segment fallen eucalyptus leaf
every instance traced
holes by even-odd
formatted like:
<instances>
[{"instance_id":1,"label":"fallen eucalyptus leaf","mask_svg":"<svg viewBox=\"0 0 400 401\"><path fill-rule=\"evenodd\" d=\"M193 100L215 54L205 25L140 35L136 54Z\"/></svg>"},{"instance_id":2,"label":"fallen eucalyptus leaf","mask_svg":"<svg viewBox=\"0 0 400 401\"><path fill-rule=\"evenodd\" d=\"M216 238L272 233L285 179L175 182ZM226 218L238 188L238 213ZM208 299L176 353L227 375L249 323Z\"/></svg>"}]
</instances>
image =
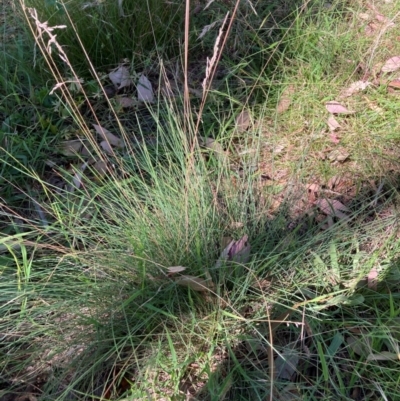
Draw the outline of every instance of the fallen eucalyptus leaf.
<instances>
[{"instance_id":1,"label":"fallen eucalyptus leaf","mask_svg":"<svg viewBox=\"0 0 400 401\"><path fill-rule=\"evenodd\" d=\"M367 358L367 361L383 361L396 360L400 360L400 353L394 353L386 351L383 351L383 352L376 354L369 354Z\"/></svg>"},{"instance_id":2,"label":"fallen eucalyptus leaf","mask_svg":"<svg viewBox=\"0 0 400 401\"><path fill-rule=\"evenodd\" d=\"M328 118L327 122L328 126L330 130L330 131L334 131L339 128L341 127L339 123L337 121L333 115L332 115Z\"/></svg>"},{"instance_id":3,"label":"fallen eucalyptus leaf","mask_svg":"<svg viewBox=\"0 0 400 401\"><path fill-rule=\"evenodd\" d=\"M391 81L388 84L389 87L391 88L400 89L400 79L395 79Z\"/></svg>"},{"instance_id":4,"label":"fallen eucalyptus leaf","mask_svg":"<svg viewBox=\"0 0 400 401\"><path fill-rule=\"evenodd\" d=\"M393 72L397 71L400 67L400 56L396 56L387 60L380 70L383 72Z\"/></svg>"},{"instance_id":5,"label":"fallen eucalyptus leaf","mask_svg":"<svg viewBox=\"0 0 400 401\"><path fill-rule=\"evenodd\" d=\"M121 89L125 87L131 86L133 83L130 77L129 69L125 66L121 66L116 69L112 71L109 73L109 77L111 81L117 88L117 89Z\"/></svg>"},{"instance_id":6,"label":"fallen eucalyptus leaf","mask_svg":"<svg viewBox=\"0 0 400 401\"><path fill-rule=\"evenodd\" d=\"M238 133L242 133L246 131L249 127L250 123L250 113L246 110L242 110L240 114L236 117L235 126L236 124L236 129Z\"/></svg>"},{"instance_id":7,"label":"fallen eucalyptus leaf","mask_svg":"<svg viewBox=\"0 0 400 401\"><path fill-rule=\"evenodd\" d=\"M217 20L212 23L208 25L204 26L200 34L197 39L202 39L206 34L209 31L215 26L219 23L223 22L221 20Z\"/></svg>"},{"instance_id":8,"label":"fallen eucalyptus leaf","mask_svg":"<svg viewBox=\"0 0 400 401\"><path fill-rule=\"evenodd\" d=\"M115 98L116 103L124 108L131 108L137 105L137 101L136 101L131 98L124 96L119 96Z\"/></svg>"},{"instance_id":9,"label":"fallen eucalyptus leaf","mask_svg":"<svg viewBox=\"0 0 400 401\"><path fill-rule=\"evenodd\" d=\"M355 93L365 90L368 86L372 85L372 83L368 81L364 81L360 80L360 81L353 82L350 86L341 93L340 98L350 97L351 96Z\"/></svg>"},{"instance_id":10,"label":"fallen eucalyptus leaf","mask_svg":"<svg viewBox=\"0 0 400 401\"><path fill-rule=\"evenodd\" d=\"M285 88L280 97L279 102L277 106L277 113L282 113L289 109L290 105L292 101L292 95L294 94L295 90L294 85L290 85Z\"/></svg>"},{"instance_id":11,"label":"fallen eucalyptus leaf","mask_svg":"<svg viewBox=\"0 0 400 401\"><path fill-rule=\"evenodd\" d=\"M356 113L354 111L350 111L344 106L340 103L336 101L330 101L325 104L326 109L331 113L334 114L352 114Z\"/></svg>"},{"instance_id":12,"label":"fallen eucalyptus leaf","mask_svg":"<svg viewBox=\"0 0 400 401\"><path fill-rule=\"evenodd\" d=\"M236 241L232 240L226 247L222 252L215 266L217 268L221 267L223 263L227 261L231 261L244 264L248 262L250 258L250 253L251 247L248 241L248 236L244 235L240 240Z\"/></svg>"},{"instance_id":13,"label":"fallen eucalyptus leaf","mask_svg":"<svg viewBox=\"0 0 400 401\"><path fill-rule=\"evenodd\" d=\"M146 76L142 74L139 79L137 87L138 97L138 101L151 103L154 99L154 96L151 82L150 82Z\"/></svg>"},{"instance_id":14,"label":"fallen eucalyptus leaf","mask_svg":"<svg viewBox=\"0 0 400 401\"><path fill-rule=\"evenodd\" d=\"M113 149L110 143L106 141L101 141L100 144L101 148L107 153L109 154L113 154Z\"/></svg>"},{"instance_id":15,"label":"fallen eucalyptus leaf","mask_svg":"<svg viewBox=\"0 0 400 401\"><path fill-rule=\"evenodd\" d=\"M367 276L367 278L368 288L373 290L375 291L377 290L378 278L378 272L376 268L377 267L375 267L371 269Z\"/></svg>"},{"instance_id":16,"label":"fallen eucalyptus leaf","mask_svg":"<svg viewBox=\"0 0 400 401\"><path fill-rule=\"evenodd\" d=\"M341 219L347 219L348 217L345 213L345 212L349 212L349 209L339 201L335 200L319 199L316 203L317 207L325 214L329 216L337 217Z\"/></svg>"},{"instance_id":17,"label":"fallen eucalyptus leaf","mask_svg":"<svg viewBox=\"0 0 400 401\"><path fill-rule=\"evenodd\" d=\"M106 162L102 160L98 160L93 164L93 168L99 173L100 177L103 177L107 174L108 170L108 166Z\"/></svg>"},{"instance_id":18,"label":"fallen eucalyptus leaf","mask_svg":"<svg viewBox=\"0 0 400 401\"><path fill-rule=\"evenodd\" d=\"M104 141L109 143L110 145L115 146L121 148L123 147L123 143L121 139L120 139L116 136L106 129L96 124L92 124L98 134L101 136Z\"/></svg>"},{"instance_id":19,"label":"fallen eucalyptus leaf","mask_svg":"<svg viewBox=\"0 0 400 401\"><path fill-rule=\"evenodd\" d=\"M205 147L205 148L210 150L216 158L222 162L226 160L227 155L223 148L221 144L212 138L201 138L200 141L200 145Z\"/></svg>"},{"instance_id":20,"label":"fallen eucalyptus leaf","mask_svg":"<svg viewBox=\"0 0 400 401\"><path fill-rule=\"evenodd\" d=\"M285 348L282 353L279 354L275 359L275 365L276 377L280 379L287 380L291 381L297 369L297 366L299 362L299 356L297 351L293 349L289 348Z\"/></svg>"},{"instance_id":21,"label":"fallen eucalyptus leaf","mask_svg":"<svg viewBox=\"0 0 400 401\"><path fill-rule=\"evenodd\" d=\"M168 267L167 269L169 274L173 274L181 272L187 269L185 268L187 267L181 266L171 266L173 267Z\"/></svg>"}]
</instances>

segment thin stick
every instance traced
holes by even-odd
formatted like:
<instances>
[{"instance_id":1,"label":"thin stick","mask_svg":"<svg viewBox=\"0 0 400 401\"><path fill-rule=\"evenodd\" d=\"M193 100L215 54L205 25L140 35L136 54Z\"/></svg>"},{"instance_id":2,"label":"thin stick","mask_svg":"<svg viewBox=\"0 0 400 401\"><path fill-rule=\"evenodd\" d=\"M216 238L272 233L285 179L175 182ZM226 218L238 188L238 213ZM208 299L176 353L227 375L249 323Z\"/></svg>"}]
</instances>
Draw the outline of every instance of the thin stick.
<instances>
[{"instance_id":1,"label":"thin stick","mask_svg":"<svg viewBox=\"0 0 400 401\"><path fill-rule=\"evenodd\" d=\"M185 114L184 123L184 131L189 133L190 119L190 103L188 81L188 60L189 38L189 30L190 12L189 14L190 8L190 0L186 0L185 19L184 45L184 116Z\"/></svg>"}]
</instances>

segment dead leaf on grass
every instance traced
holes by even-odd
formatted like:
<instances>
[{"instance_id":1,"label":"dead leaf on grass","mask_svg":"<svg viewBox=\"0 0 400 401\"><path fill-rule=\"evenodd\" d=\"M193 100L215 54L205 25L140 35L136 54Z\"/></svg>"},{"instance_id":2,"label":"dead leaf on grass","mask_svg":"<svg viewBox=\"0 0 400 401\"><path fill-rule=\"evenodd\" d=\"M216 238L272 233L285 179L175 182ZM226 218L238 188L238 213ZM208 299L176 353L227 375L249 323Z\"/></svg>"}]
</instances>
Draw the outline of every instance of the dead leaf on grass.
<instances>
[{"instance_id":1,"label":"dead leaf on grass","mask_svg":"<svg viewBox=\"0 0 400 401\"><path fill-rule=\"evenodd\" d=\"M367 361L383 361L396 360L400 360L400 353L396 353L385 351L382 352L377 354L369 354L367 358Z\"/></svg>"},{"instance_id":2,"label":"dead leaf on grass","mask_svg":"<svg viewBox=\"0 0 400 401\"><path fill-rule=\"evenodd\" d=\"M89 163L85 162L76 170L75 169L75 173L73 177L72 184L68 189L69 192L72 193L76 190L74 189L78 189L81 187L82 183L83 174Z\"/></svg>"},{"instance_id":3,"label":"dead leaf on grass","mask_svg":"<svg viewBox=\"0 0 400 401\"><path fill-rule=\"evenodd\" d=\"M361 339L354 336L350 336L346 338L346 341L349 347L356 355L364 357L368 355L368 337L365 337Z\"/></svg>"},{"instance_id":4,"label":"dead leaf on grass","mask_svg":"<svg viewBox=\"0 0 400 401\"><path fill-rule=\"evenodd\" d=\"M380 24L374 22L370 22L365 28L365 32L366 36L370 36L374 35L376 31L380 28Z\"/></svg>"},{"instance_id":5,"label":"dead leaf on grass","mask_svg":"<svg viewBox=\"0 0 400 401\"><path fill-rule=\"evenodd\" d=\"M246 131L249 128L251 119L250 118L250 113L246 110L242 110L240 114L236 117L235 123L236 129L238 133L242 133Z\"/></svg>"},{"instance_id":6,"label":"dead leaf on grass","mask_svg":"<svg viewBox=\"0 0 400 401\"><path fill-rule=\"evenodd\" d=\"M282 113L289 109L292 99L292 95L294 94L295 90L295 89L294 85L288 85L284 90L281 95L279 102L277 106L277 113Z\"/></svg>"},{"instance_id":7,"label":"dead leaf on grass","mask_svg":"<svg viewBox=\"0 0 400 401\"><path fill-rule=\"evenodd\" d=\"M226 160L227 154L224 150L221 144L212 138L201 138L200 141L200 145L205 147L207 149L211 150L213 154L218 160L222 161L222 162Z\"/></svg>"},{"instance_id":8,"label":"dead leaf on grass","mask_svg":"<svg viewBox=\"0 0 400 401\"><path fill-rule=\"evenodd\" d=\"M138 96L137 96L139 101L151 103L154 99L154 96L151 82L149 80L146 76L142 74L139 79L138 82L137 90Z\"/></svg>"},{"instance_id":9,"label":"dead leaf on grass","mask_svg":"<svg viewBox=\"0 0 400 401\"><path fill-rule=\"evenodd\" d=\"M363 97L367 103L369 108L373 111L381 115L385 114L384 113L384 110L376 104L376 102L370 100L367 96L363 96Z\"/></svg>"},{"instance_id":10,"label":"dead leaf on grass","mask_svg":"<svg viewBox=\"0 0 400 401\"><path fill-rule=\"evenodd\" d=\"M187 267L181 266L171 266L173 267L168 267L167 269L169 274L173 274L181 272L187 269L185 268Z\"/></svg>"},{"instance_id":11,"label":"dead leaf on grass","mask_svg":"<svg viewBox=\"0 0 400 401\"><path fill-rule=\"evenodd\" d=\"M368 288L373 290L375 291L377 290L378 280L378 272L376 268L377 267L375 267L371 269L367 276L367 280Z\"/></svg>"},{"instance_id":12,"label":"dead leaf on grass","mask_svg":"<svg viewBox=\"0 0 400 401\"><path fill-rule=\"evenodd\" d=\"M339 128L341 128L340 124L338 122L332 114L328 119L327 122L328 126L330 130L330 131L334 131Z\"/></svg>"},{"instance_id":13,"label":"dead leaf on grass","mask_svg":"<svg viewBox=\"0 0 400 401\"><path fill-rule=\"evenodd\" d=\"M331 151L327 156L328 160L333 163L342 163L348 159L350 155L345 148L339 148Z\"/></svg>"},{"instance_id":14,"label":"dead leaf on grass","mask_svg":"<svg viewBox=\"0 0 400 401\"><path fill-rule=\"evenodd\" d=\"M131 98L124 96L119 96L115 98L116 103L124 108L131 108L137 105L137 101L136 101Z\"/></svg>"},{"instance_id":15,"label":"dead leaf on grass","mask_svg":"<svg viewBox=\"0 0 400 401\"><path fill-rule=\"evenodd\" d=\"M107 153L109 154L113 154L113 149L110 143L106 141L101 141L100 144L101 148Z\"/></svg>"},{"instance_id":16,"label":"dead leaf on grass","mask_svg":"<svg viewBox=\"0 0 400 401\"><path fill-rule=\"evenodd\" d=\"M107 174L108 170L108 166L106 162L102 160L98 160L93 164L93 168L99 173L100 177L103 177Z\"/></svg>"},{"instance_id":17,"label":"dead leaf on grass","mask_svg":"<svg viewBox=\"0 0 400 401\"><path fill-rule=\"evenodd\" d=\"M299 356L297 351L291 348L287 348L275 358L275 364L276 378L287 380L291 381L297 369L297 366L299 362Z\"/></svg>"},{"instance_id":18,"label":"dead leaf on grass","mask_svg":"<svg viewBox=\"0 0 400 401\"><path fill-rule=\"evenodd\" d=\"M316 203L316 205L321 211L322 212L328 216L335 217L336 217L343 220L348 219L348 215L345 213L350 211L349 210L349 209L339 201L337 200L319 199Z\"/></svg>"},{"instance_id":19,"label":"dead leaf on grass","mask_svg":"<svg viewBox=\"0 0 400 401\"><path fill-rule=\"evenodd\" d=\"M344 106L340 103L336 101L330 101L325 104L326 109L332 114L352 114L356 113L354 111L350 111Z\"/></svg>"},{"instance_id":20,"label":"dead leaf on grass","mask_svg":"<svg viewBox=\"0 0 400 401\"><path fill-rule=\"evenodd\" d=\"M84 156L88 156L89 154L88 150L87 149L84 145L84 140L78 139L76 140L71 140L62 142L58 148L61 154L65 156L78 156L76 155Z\"/></svg>"},{"instance_id":21,"label":"dead leaf on grass","mask_svg":"<svg viewBox=\"0 0 400 401\"><path fill-rule=\"evenodd\" d=\"M117 89L121 89L125 87L131 86L133 83L130 77L129 69L125 66L120 66L109 73L109 77L111 81L117 88Z\"/></svg>"},{"instance_id":22,"label":"dead leaf on grass","mask_svg":"<svg viewBox=\"0 0 400 401\"><path fill-rule=\"evenodd\" d=\"M182 286L187 287L195 291L201 292L213 290L214 288L214 284L211 280L207 279L208 280L197 277L189 275L181 275L176 281L177 284Z\"/></svg>"},{"instance_id":23,"label":"dead leaf on grass","mask_svg":"<svg viewBox=\"0 0 400 401\"><path fill-rule=\"evenodd\" d=\"M329 135L330 141L335 144L339 144L340 142L340 140L336 133L332 132L330 132Z\"/></svg>"},{"instance_id":24,"label":"dead leaf on grass","mask_svg":"<svg viewBox=\"0 0 400 401\"><path fill-rule=\"evenodd\" d=\"M382 72L394 72L400 69L400 56L396 56L387 60L384 64L381 69Z\"/></svg>"},{"instance_id":25,"label":"dead leaf on grass","mask_svg":"<svg viewBox=\"0 0 400 401\"><path fill-rule=\"evenodd\" d=\"M104 141L103 142L107 143L107 148L110 148L109 144L110 145L120 148L124 147L123 146L123 141L119 138L106 129L96 124L92 124L98 134L101 136ZM102 144L103 149L106 150L103 146Z\"/></svg>"},{"instance_id":26,"label":"dead leaf on grass","mask_svg":"<svg viewBox=\"0 0 400 401\"><path fill-rule=\"evenodd\" d=\"M388 87L396 89L400 89L400 80L399 78L394 80L393 80L388 83Z\"/></svg>"},{"instance_id":27,"label":"dead leaf on grass","mask_svg":"<svg viewBox=\"0 0 400 401\"><path fill-rule=\"evenodd\" d=\"M222 252L215 266L217 268L221 267L226 261L231 261L239 263L243 263L243 264L248 262L250 258L250 252L251 248L248 242L248 236L244 235L242 238L236 241L232 240L226 247Z\"/></svg>"},{"instance_id":28,"label":"dead leaf on grass","mask_svg":"<svg viewBox=\"0 0 400 401\"><path fill-rule=\"evenodd\" d=\"M368 81L364 81L360 80L360 81L353 82L348 88L343 91L342 92L339 97L344 98L349 97L356 93L364 90L369 87L372 83Z\"/></svg>"},{"instance_id":29,"label":"dead leaf on grass","mask_svg":"<svg viewBox=\"0 0 400 401\"><path fill-rule=\"evenodd\" d=\"M212 23L208 25L204 26L200 34L197 39L199 40L203 38L206 34L209 31L213 28L218 24L222 22L221 20L217 20Z\"/></svg>"}]
</instances>

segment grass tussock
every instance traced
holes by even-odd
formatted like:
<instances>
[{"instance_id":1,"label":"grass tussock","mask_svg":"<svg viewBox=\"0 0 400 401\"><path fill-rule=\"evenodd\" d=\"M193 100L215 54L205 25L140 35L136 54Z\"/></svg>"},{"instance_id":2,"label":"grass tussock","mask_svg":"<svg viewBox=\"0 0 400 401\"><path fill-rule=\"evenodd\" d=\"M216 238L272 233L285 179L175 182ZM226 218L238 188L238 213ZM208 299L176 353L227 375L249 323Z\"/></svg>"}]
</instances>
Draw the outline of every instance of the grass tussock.
<instances>
[{"instance_id":1,"label":"grass tussock","mask_svg":"<svg viewBox=\"0 0 400 401\"><path fill-rule=\"evenodd\" d=\"M362 1L236 2L216 0L207 4L186 4L186 32L184 7L173 2L39 3L2 4L9 21L4 25L1 61L5 72L0 79L2 125L0 132L1 157L0 242L0 400L296 400L396 400L398 396L399 321L398 130L396 75L399 50L394 39L398 22L398 4L388 2L378 7Z\"/></svg>"}]
</instances>

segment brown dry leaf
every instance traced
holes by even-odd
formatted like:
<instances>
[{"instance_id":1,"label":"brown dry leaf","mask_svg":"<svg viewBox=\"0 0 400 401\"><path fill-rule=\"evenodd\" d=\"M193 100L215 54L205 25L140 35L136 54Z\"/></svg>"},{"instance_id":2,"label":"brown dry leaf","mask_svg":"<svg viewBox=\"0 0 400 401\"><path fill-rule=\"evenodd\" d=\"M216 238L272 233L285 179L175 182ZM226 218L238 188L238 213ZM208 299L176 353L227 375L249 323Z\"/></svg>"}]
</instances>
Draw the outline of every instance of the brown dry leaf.
<instances>
[{"instance_id":1,"label":"brown dry leaf","mask_svg":"<svg viewBox=\"0 0 400 401\"><path fill-rule=\"evenodd\" d=\"M113 154L113 149L110 143L106 141L101 141L100 144L101 148L107 153L109 154Z\"/></svg>"},{"instance_id":2,"label":"brown dry leaf","mask_svg":"<svg viewBox=\"0 0 400 401\"><path fill-rule=\"evenodd\" d=\"M383 72L394 72L400 69L400 56L396 56L387 60L380 70Z\"/></svg>"},{"instance_id":3,"label":"brown dry leaf","mask_svg":"<svg viewBox=\"0 0 400 401\"><path fill-rule=\"evenodd\" d=\"M125 87L131 86L133 83L130 77L129 69L125 66L120 66L109 73L109 77L112 83L119 89L121 89Z\"/></svg>"},{"instance_id":4,"label":"brown dry leaf","mask_svg":"<svg viewBox=\"0 0 400 401\"><path fill-rule=\"evenodd\" d=\"M68 192L73 193L75 190L80 188L82 184L82 182L83 174L89 163L85 162L77 169L73 169L75 170L75 173L72 180L72 185L70 185L67 189Z\"/></svg>"},{"instance_id":5,"label":"brown dry leaf","mask_svg":"<svg viewBox=\"0 0 400 401\"><path fill-rule=\"evenodd\" d=\"M378 280L378 272L376 268L375 267L371 269L367 276L367 280L368 288L373 290L375 291L377 290Z\"/></svg>"},{"instance_id":6,"label":"brown dry leaf","mask_svg":"<svg viewBox=\"0 0 400 401\"><path fill-rule=\"evenodd\" d=\"M365 99L367 103L369 108L373 111L381 115L385 114L384 113L384 110L376 104L377 103L372 101L366 96L362 97Z\"/></svg>"},{"instance_id":7,"label":"brown dry leaf","mask_svg":"<svg viewBox=\"0 0 400 401\"><path fill-rule=\"evenodd\" d=\"M339 98L344 98L349 97L356 93L364 90L369 87L372 83L368 81L364 81L360 80L360 81L353 82L351 85L340 94Z\"/></svg>"},{"instance_id":8,"label":"brown dry leaf","mask_svg":"<svg viewBox=\"0 0 400 401\"><path fill-rule=\"evenodd\" d=\"M345 213L345 212L349 212L349 209L339 201L337 200L319 199L316 203L316 205L321 211L322 212L328 216L336 217L343 220L348 219L348 217Z\"/></svg>"},{"instance_id":9,"label":"brown dry leaf","mask_svg":"<svg viewBox=\"0 0 400 401\"><path fill-rule=\"evenodd\" d=\"M173 267L168 267L167 269L169 274L173 274L181 272L187 269L185 268L187 267L181 266L171 266Z\"/></svg>"},{"instance_id":10,"label":"brown dry leaf","mask_svg":"<svg viewBox=\"0 0 400 401\"><path fill-rule=\"evenodd\" d=\"M124 108L131 108L136 106L138 102L134 100L131 98L124 96L119 96L115 98L116 103Z\"/></svg>"},{"instance_id":11,"label":"brown dry leaf","mask_svg":"<svg viewBox=\"0 0 400 401\"><path fill-rule=\"evenodd\" d=\"M84 149L83 145L83 141L80 139L74 139L70 141L65 141L61 143L60 150L61 154L65 156L75 156L81 154L82 154L82 150Z\"/></svg>"},{"instance_id":12,"label":"brown dry leaf","mask_svg":"<svg viewBox=\"0 0 400 401\"><path fill-rule=\"evenodd\" d=\"M285 88L281 95L279 102L277 106L277 111L278 113L282 113L289 109L292 99L292 95L294 94L295 90L295 89L294 85L289 85L289 86Z\"/></svg>"},{"instance_id":13,"label":"brown dry leaf","mask_svg":"<svg viewBox=\"0 0 400 401\"><path fill-rule=\"evenodd\" d=\"M344 106L340 103L336 101L330 101L325 104L325 106L328 111L329 112L333 114L352 114L356 113L354 111L350 111Z\"/></svg>"},{"instance_id":14,"label":"brown dry leaf","mask_svg":"<svg viewBox=\"0 0 400 401\"><path fill-rule=\"evenodd\" d=\"M354 336L350 336L346 338L347 345L348 343L349 348L351 348L353 352L359 356L367 356L369 347L368 346L368 337L364 337L363 339L358 338Z\"/></svg>"},{"instance_id":15,"label":"brown dry leaf","mask_svg":"<svg viewBox=\"0 0 400 401\"><path fill-rule=\"evenodd\" d=\"M327 122L328 126L330 130L330 131L334 131L339 128L341 128L340 124L337 121L333 115L332 115L328 118Z\"/></svg>"},{"instance_id":16,"label":"brown dry leaf","mask_svg":"<svg viewBox=\"0 0 400 401\"><path fill-rule=\"evenodd\" d=\"M331 142L335 144L339 144L340 142L340 140L336 133L332 132L330 132L329 137Z\"/></svg>"},{"instance_id":17,"label":"brown dry leaf","mask_svg":"<svg viewBox=\"0 0 400 401\"><path fill-rule=\"evenodd\" d=\"M389 82L388 85L389 87L397 89L400 89L400 79L398 78L399 79L395 79Z\"/></svg>"},{"instance_id":18,"label":"brown dry leaf","mask_svg":"<svg viewBox=\"0 0 400 401\"><path fill-rule=\"evenodd\" d=\"M143 102L151 103L154 99L154 95L151 82L149 80L146 76L142 74L139 79L138 82L137 89L137 93L138 101Z\"/></svg>"},{"instance_id":19,"label":"brown dry leaf","mask_svg":"<svg viewBox=\"0 0 400 401\"><path fill-rule=\"evenodd\" d=\"M222 252L215 266L217 268L221 267L224 262L228 261L233 261L239 263L243 263L243 264L248 262L250 258L250 252L251 248L248 242L248 236L244 235L240 240L236 241L232 240L226 247Z\"/></svg>"},{"instance_id":20,"label":"brown dry leaf","mask_svg":"<svg viewBox=\"0 0 400 401\"><path fill-rule=\"evenodd\" d=\"M374 35L376 31L380 28L380 24L374 22L370 22L365 28L365 32L366 36L370 36Z\"/></svg>"},{"instance_id":21,"label":"brown dry leaf","mask_svg":"<svg viewBox=\"0 0 400 401\"><path fill-rule=\"evenodd\" d=\"M101 136L104 141L110 145L115 146L121 148L123 147L123 143L121 139L120 139L116 136L106 129L96 124L92 124L98 134ZM102 145L103 149L105 148Z\"/></svg>"},{"instance_id":22,"label":"brown dry leaf","mask_svg":"<svg viewBox=\"0 0 400 401\"><path fill-rule=\"evenodd\" d=\"M342 163L348 159L350 155L345 148L339 148L331 151L327 156L328 160L329 160L333 163Z\"/></svg>"},{"instance_id":23,"label":"brown dry leaf","mask_svg":"<svg viewBox=\"0 0 400 401\"><path fill-rule=\"evenodd\" d=\"M396 353L386 351L376 354L369 354L367 358L367 361L383 361L396 360L400 360L400 353Z\"/></svg>"},{"instance_id":24,"label":"brown dry leaf","mask_svg":"<svg viewBox=\"0 0 400 401\"><path fill-rule=\"evenodd\" d=\"M297 369L297 366L299 362L299 352L291 348L285 348L282 353L278 354L278 355L275 359L275 364L276 378L278 378L291 381L292 380Z\"/></svg>"},{"instance_id":25,"label":"brown dry leaf","mask_svg":"<svg viewBox=\"0 0 400 401\"><path fill-rule=\"evenodd\" d=\"M248 128L249 128L251 119L250 118L250 113L246 110L242 110L241 112L236 118L235 124L237 132L240 133L246 132Z\"/></svg>"},{"instance_id":26,"label":"brown dry leaf","mask_svg":"<svg viewBox=\"0 0 400 401\"><path fill-rule=\"evenodd\" d=\"M212 138L202 138L200 141L201 146L203 146L207 149L211 150L214 156L219 160L223 162L226 160L227 154L224 150L222 146L222 145Z\"/></svg>"},{"instance_id":27,"label":"brown dry leaf","mask_svg":"<svg viewBox=\"0 0 400 401\"><path fill-rule=\"evenodd\" d=\"M216 26L216 25L221 23L223 21L219 20L217 20L212 23L208 25L204 26L200 34L197 39L199 40L203 38L206 34L209 31Z\"/></svg>"},{"instance_id":28,"label":"brown dry leaf","mask_svg":"<svg viewBox=\"0 0 400 401\"><path fill-rule=\"evenodd\" d=\"M179 285L187 287L195 291L201 292L213 290L214 288L214 284L212 281L189 275L183 275L178 278L177 277L176 283Z\"/></svg>"},{"instance_id":29,"label":"brown dry leaf","mask_svg":"<svg viewBox=\"0 0 400 401\"><path fill-rule=\"evenodd\" d=\"M320 189L320 185L315 183L313 183L309 185L308 184L307 188L309 191L314 192L318 192Z\"/></svg>"},{"instance_id":30,"label":"brown dry leaf","mask_svg":"<svg viewBox=\"0 0 400 401\"><path fill-rule=\"evenodd\" d=\"M108 166L106 162L102 160L98 160L93 164L93 168L99 173L100 177L103 177L107 174L108 170Z\"/></svg>"}]
</instances>

